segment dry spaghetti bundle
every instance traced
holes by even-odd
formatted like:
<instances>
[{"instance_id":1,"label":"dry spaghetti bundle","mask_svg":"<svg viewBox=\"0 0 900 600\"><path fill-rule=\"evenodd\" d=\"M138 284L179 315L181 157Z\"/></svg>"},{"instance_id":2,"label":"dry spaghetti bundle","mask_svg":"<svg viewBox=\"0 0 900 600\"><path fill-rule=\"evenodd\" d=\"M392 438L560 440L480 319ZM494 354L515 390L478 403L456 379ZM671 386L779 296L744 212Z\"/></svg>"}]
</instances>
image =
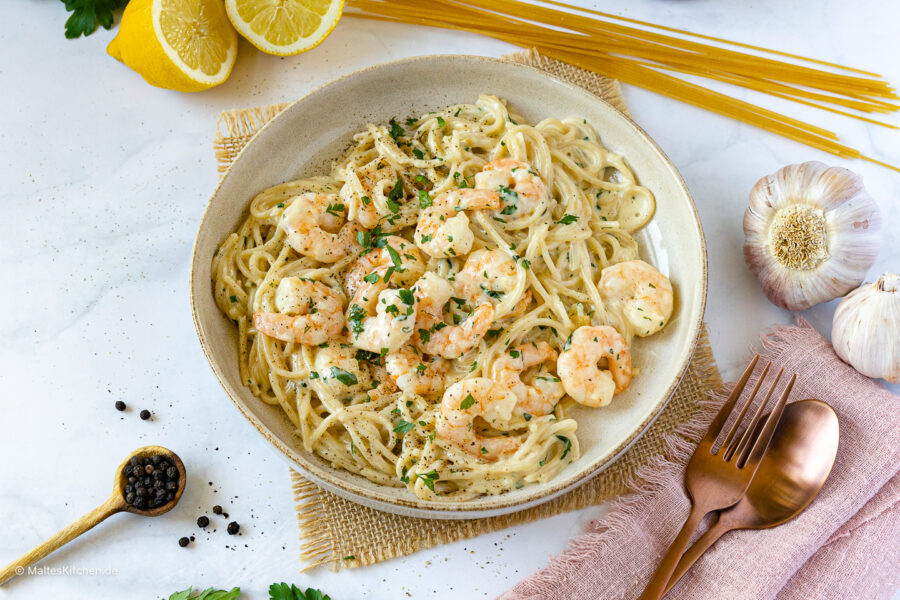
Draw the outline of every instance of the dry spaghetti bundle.
<instances>
[{"instance_id":1,"label":"dry spaghetti bundle","mask_svg":"<svg viewBox=\"0 0 900 600\"><path fill-rule=\"evenodd\" d=\"M671 28L549 0L539 4L517 0L349 0L347 14L356 17L475 32L527 48L534 47L544 55L704 108L841 157L863 159L894 170L900 169L863 154L841 142L836 133L700 85L683 76L718 81L893 129L897 126L865 115L875 113L891 113L900 110L894 89L877 74L832 63Z\"/></svg>"}]
</instances>

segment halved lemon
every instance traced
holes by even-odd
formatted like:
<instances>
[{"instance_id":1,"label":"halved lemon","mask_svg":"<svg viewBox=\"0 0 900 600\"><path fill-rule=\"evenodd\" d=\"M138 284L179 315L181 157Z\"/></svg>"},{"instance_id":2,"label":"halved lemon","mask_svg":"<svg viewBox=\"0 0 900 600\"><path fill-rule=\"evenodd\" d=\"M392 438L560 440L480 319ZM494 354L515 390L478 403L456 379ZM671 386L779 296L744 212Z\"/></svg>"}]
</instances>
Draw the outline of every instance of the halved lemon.
<instances>
[{"instance_id":1,"label":"halved lemon","mask_svg":"<svg viewBox=\"0 0 900 600\"><path fill-rule=\"evenodd\" d=\"M333 30L341 16L345 0L224 0L228 16L237 31L260 50L267 53L282 56L295 55L309 50L320 44Z\"/></svg>"},{"instance_id":2,"label":"halved lemon","mask_svg":"<svg viewBox=\"0 0 900 600\"><path fill-rule=\"evenodd\" d=\"M130 0L122 16L118 32L107 48L108 53L137 72L149 83L158 87L188 92L204 90L224 82L228 77L234 64L237 52L237 36L226 15L222 0Z\"/></svg>"}]
</instances>

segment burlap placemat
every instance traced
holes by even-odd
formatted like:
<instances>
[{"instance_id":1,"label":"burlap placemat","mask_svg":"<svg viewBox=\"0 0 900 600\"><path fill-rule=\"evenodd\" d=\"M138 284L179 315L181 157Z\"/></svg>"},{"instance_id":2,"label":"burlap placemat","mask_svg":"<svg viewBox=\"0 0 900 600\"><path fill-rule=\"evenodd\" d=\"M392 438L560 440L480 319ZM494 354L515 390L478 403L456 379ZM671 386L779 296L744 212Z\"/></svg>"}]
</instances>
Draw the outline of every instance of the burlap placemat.
<instances>
[{"instance_id":1,"label":"burlap placemat","mask_svg":"<svg viewBox=\"0 0 900 600\"><path fill-rule=\"evenodd\" d=\"M636 470L654 456L664 452L667 436L691 419L707 391L721 384L721 379L712 354L704 326L689 368L670 402L654 424L619 460L584 485L560 497L534 508L498 517L458 521L441 521L395 516L352 503L321 489L291 469L293 491L301 534L301 557L309 569L326 563L336 570L372 564L444 543L473 537L488 532L601 503L628 491ZM241 149L264 124L290 103L223 112L219 120L214 143L219 172L224 173ZM534 50L506 56L509 60L533 66L594 93L627 114L618 82L571 65L541 56Z\"/></svg>"}]
</instances>

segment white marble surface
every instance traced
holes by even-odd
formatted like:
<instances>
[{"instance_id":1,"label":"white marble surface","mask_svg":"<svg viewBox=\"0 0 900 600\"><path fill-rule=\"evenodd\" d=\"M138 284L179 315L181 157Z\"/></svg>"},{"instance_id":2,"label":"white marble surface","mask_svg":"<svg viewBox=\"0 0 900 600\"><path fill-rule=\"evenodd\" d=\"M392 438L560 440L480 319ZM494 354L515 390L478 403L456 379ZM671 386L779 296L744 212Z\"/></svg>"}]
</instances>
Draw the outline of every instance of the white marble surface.
<instances>
[{"instance_id":1,"label":"white marble surface","mask_svg":"<svg viewBox=\"0 0 900 600\"><path fill-rule=\"evenodd\" d=\"M321 47L306 55L284 59L262 55L243 42L235 71L227 83L207 93L185 95L152 88L103 52L113 32L101 31L81 41L64 40L62 3L46 0L0 0L5 25L0 33L0 148L0 206L6 225L0 240L0 387L3 404L0 431L0 563L5 563L103 500L111 484L114 467L133 447L155 442L177 450L190 468L190 485L179 508L155 522L121 514L44 562L44 566L83 572L22 577L0 590L0 598L156 598L188 586L241 586L252 600L264 598L269 582L284 580L323 588L335 598L490 598L540 566L601 509L585 510L353 571L300 573L299 544L286 467L234 409L216 383L195 340L188 304L188 261L195 228L216 181L211 139L220 110L294 99L315 86L354 69L395 58L426 53L504 54L512 47L476 36L346 19ZM750 186L761 176L787 163L816 159L857 169L888 217L882 252L869 277L900 268L900 175L866 163L843 161L740 124L632 87L624 89L634 115L679 166L696 200L709 242L710 290L707 314L713 347L724 375L733 376L758 332L772 323L788 323L793 316L768 304L741 259L741 218ZM798 0L717 1L595 0L590 3L628 15L869 68L900 84L896 49L898 5L877 0L805 2ZM791 112L833 128L867 153L900 165L898 133L794 106ZM199 532L194 519L218 502L244 525L240 538L225 536L220 518L215 533ZM803 314L822 332L828 334L834 302ZM182 551L176 539L194 533L198 541ZM137 419L142 407L155 411L150 423ZM117 398L131 407L122 415L111 407Z\"/></svg>"}]
</instances>

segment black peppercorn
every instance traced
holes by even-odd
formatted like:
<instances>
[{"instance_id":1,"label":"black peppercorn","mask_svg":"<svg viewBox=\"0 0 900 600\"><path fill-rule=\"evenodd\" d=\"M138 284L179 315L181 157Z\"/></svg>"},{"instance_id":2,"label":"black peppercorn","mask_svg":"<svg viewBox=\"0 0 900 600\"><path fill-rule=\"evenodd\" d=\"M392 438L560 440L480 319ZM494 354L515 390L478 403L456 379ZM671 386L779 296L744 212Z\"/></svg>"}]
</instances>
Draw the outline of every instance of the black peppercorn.
<instances>
[{"instance_id":1,"label":"black peppercorn","mask_svg":"<svg viewBox=\"0 0 900 600\"><path fill-rule=\"evenodd\" d=\"M140 460L137 456L133 456L129 461L132 466L137 466L140 464Z\"/></svg>"},{"instance_id":2,"label":"black peppercorn","mask_svg":"<svg viewBox=\"0 0 900 600\"><path fill-rule=\"evenodd\" d=\"M173 479L177 477L178 475L178 470L176 467L172 466L167 469L166 470L166 474L168 478Z\"/></svg>"},{"instance_id":3,"label":"black peppercorn","mask_svg":"<svg viewBox=\"0 0 900 600\"><path fill-rule=\"evenodd\" d=\"M168 492L166 496L166 501L168 502L174 499L174 493L172 492Z\"/></svg>"},{"instance_id":4,"label":"black peppercorn","mask_svg":"<svg viewBox=\"0 0 900 600\"><path fill-rule=\"evenodd\" d=\"M151 415L150 411L146 409L144 409L140 411L139 415L142 420L146 420L150 419Z\"/></svg>"},{"instance_id":5,"label":"black peppercorn","mask_svg":"<svg viewBox=\"0 0 900 600\"><path fill-rule=\"evenodd\" d=\"M142 509L146 507L146 503L144 498L140 496L139 496L134 499L133 506L134 506L139 509Z\"/></svg>"},{"instance_id":6,"label":"black peppercorn","mask_svg":"<svg viewBox=\"0 0 900 600\"><path fill-rule=\"evenodd\" d=\"M181 537L178 541L179 546L183 548L189 545L190 541L188 537Z\"/></svg>"},{"instance_id":7,"label":"black peppercorn","mask_svg":"<svg viewBox=\"0 0 900 600\"><path fill-rule=\"evenodd\" d=\"M210 522L209 518L206 515L202 516L197 519L197 523L198 527L204 528L208 526Z\"/></svg>"},{"instance_id":8,"label":"black peppercorn","mask_svg":"<svg viewBox=\"0 0 900 600\"><path fill-rule=\"evenodd\" d=\"M115 408L119 411L124 411L127 407L127 406L124 401L119 400L115 402Z\"/></svg>"},{"instance_id":9,"label":"black peppercorn","mask_svg":"<svg viewBox=\"0 0 900 600\"><path fill-rule=\"evenodd\" d=\"M136 497L134 493L132 492L128 492L125 497L126 503L130 504L134 504Z\"/></svg>"},{"instance_id":10,"label":"black peppercorn","mask_svg":"<svg viewBox=\"0 0 900 600\"><path fill-rule=\"evenodd\" d=\"M222 507L219 505L215 505L212 509L213 513L217 515L221 515L223 511Z\"/></svg>"},{"instance_id":11,"label":"black peppercorn","mask_svg":"<svg viewBox=\"0 0 900 600\"><path fill-rule=\"evenodd\" d=\"M237 534L240 530L240 525L236 522L232 522L228 524L227 528L227 532L229 535L233 535Z\"/></svg>"}]
</instances>

